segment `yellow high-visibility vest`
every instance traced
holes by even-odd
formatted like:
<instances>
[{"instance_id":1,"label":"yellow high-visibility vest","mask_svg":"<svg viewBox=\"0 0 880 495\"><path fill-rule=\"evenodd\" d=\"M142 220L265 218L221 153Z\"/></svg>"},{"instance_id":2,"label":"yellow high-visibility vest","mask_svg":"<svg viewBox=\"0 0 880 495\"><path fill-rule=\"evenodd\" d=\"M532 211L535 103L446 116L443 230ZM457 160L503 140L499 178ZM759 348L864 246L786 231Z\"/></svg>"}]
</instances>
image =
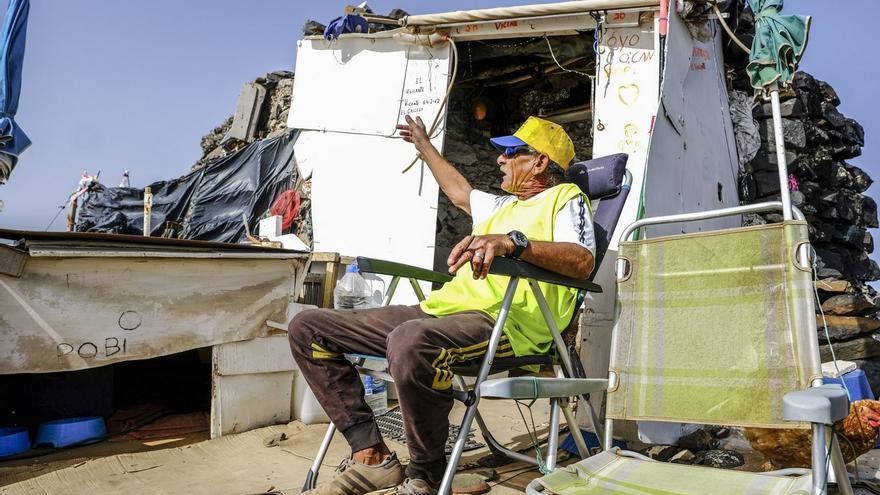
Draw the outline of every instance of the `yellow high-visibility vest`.
<instances>
[{"instance_id":1,"label":"yellow high-visibility vest","mask_svg":"<svg viewBox=\"0 0 880 495\"><path fill-rule=\"evenodd\" d=\"M474 227L473 235L506 234L513 230L520 230L532 241L553 241L554 226L557 213L572 199L584 194L575 184L561 184L550 189L540 197L514 201L503 206L482 223ZM488 314L494 319L498 317L503 297L509 281L507 276L490 275L484 280L474 280L470 264L466 263L458 271L454 279L432 293L421 304L422 311L435 316L444 316L464 311L479 310ZM542 354L548 351L552 337L529 285L523 280L518 284L504 328L516 356ZM560 331L567 327L573 314L577 290L545 283L539 284ZM584 196L588 208L590 201Z\"/></svg>"}]
</instances>

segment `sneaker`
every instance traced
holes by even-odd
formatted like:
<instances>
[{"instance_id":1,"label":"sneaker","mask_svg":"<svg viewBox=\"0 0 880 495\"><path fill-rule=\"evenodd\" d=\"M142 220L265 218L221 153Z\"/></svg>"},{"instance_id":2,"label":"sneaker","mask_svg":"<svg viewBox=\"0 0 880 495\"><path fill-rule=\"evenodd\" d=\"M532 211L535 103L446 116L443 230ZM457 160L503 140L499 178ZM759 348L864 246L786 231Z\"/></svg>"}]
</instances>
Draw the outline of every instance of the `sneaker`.
<instances>
[{"instance_id":1,"label":"sneaker","mask_svg":"<svg viewBox=\"0 0 880 495\"><path fill-rule=\"evenodd\" d=\"M370 492L396 487L404 478L403 468L394 452L379 465L367 465L354 460L350 457L344 458L337 468L334 477L329 481L322 483L312 490L304 493L311 495L363 495Z\"/></svg>"},{"instance_id":2,"label":"sneaker","mask_svg":"<svg viewBox=\"0 0 880 495\"><path fill-rule=\"evenodd\" d=\"M403 483L397 488L396 495L437 495L439 487L432 486L427 481L420 479L414 479L408 478L403 481Z\"/></svg>"}]
</instances>

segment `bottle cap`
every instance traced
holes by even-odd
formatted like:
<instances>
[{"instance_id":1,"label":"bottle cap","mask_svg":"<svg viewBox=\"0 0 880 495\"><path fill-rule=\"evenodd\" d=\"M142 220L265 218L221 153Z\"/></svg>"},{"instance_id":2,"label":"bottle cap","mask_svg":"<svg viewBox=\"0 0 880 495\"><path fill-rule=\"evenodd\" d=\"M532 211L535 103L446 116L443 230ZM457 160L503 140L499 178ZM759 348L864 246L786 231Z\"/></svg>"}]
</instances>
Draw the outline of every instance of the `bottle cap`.
<instances>
[{"instance_id":1,"label":"bottle cap","mask_svg":"<svg viewBox=\"0 0 880 495\"><path fill-rule=\"evenodd\" d=\"M359 273L359 271L357 263L353 263L349 265L348 265L346 269L346 273Z\"/></svg>"}]
</instances>

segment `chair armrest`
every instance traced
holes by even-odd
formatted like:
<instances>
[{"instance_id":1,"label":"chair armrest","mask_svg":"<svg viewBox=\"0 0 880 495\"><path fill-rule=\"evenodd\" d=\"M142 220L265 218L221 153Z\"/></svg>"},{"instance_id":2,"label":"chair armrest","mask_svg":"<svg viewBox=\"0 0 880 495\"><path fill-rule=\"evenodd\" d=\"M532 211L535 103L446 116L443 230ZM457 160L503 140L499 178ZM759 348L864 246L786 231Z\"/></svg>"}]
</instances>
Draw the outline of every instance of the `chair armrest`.
<instances>
[{"instance_id":1,"label":"chair armrest","mask_svg":"<svg viewBox=\"0 0 880 495\"><path fill-rule=\"evenodd\" d=\"M849 415L849 402L845 390L837 384L831 384L811 388L806 390L787 393L783 398L783 418L788 421L798 421L831 425Z\"/></svg>"},{"instance_id":2,"label":"chair armrest","mask_svg":"<svg viewBox=\"0 0 880 495\"><path fill-rule=\"evenodd\" d=\"M439 283L446 283L454 277L444 273L395 262L364 257L356 257L359 271L367 273L371 273L409 278Z\"/></svg>"},{"instance_id":3,"label":"chair armrest","mask_svg":"<svg viewBox=\"0 0 880 495\"><path fill-rule=\"evenodd\" d=\"M523 261L504 257L497 257L493 261L489 271L490 274L501 275L512 277L528 278L543 282L584 290L590 292L599 293L603 292L601 286L590 281L572 278L552 272Z\"/></svg>"},{"instance_id":4,"label":"chair armrest","mask_svg":"<svg viewBox=\"0 0 880 495\"><path fill-rule=\"evenodd\" d=\"M537 377L523 376L523 377L492 379L483 381L480 385L481 398L490 399L515 399L522 400L542 398L555 398L570 397L599 392L607 389L608 379L586 379Z\"/></svg>"}]
</instances>

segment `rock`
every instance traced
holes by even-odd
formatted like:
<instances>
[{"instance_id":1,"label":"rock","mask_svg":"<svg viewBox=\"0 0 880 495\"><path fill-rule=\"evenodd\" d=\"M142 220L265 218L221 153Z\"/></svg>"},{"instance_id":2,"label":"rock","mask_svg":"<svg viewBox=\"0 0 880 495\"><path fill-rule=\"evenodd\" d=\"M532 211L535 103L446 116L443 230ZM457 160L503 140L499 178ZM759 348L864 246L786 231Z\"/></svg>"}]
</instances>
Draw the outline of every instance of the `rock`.
<instances>
[{"instance_id":1,"label":"rock","mask_svg":"<svg viewBox=\"0 0 880 495\"><path fill-rule=\"evenodd\" d=\"M864 314L865 310L872 309L876 309L874 303L861 294L849 293L836 295L823 302L821 308L826 315L851 315ZM880 327L880 321L872 319L878 326L868 329L873 330ZM863 325L856 325L861 328Z\"/></svg>"},{"instance_id":2,"label":"rock","mask_svg":"<svg viewBox=\"0 0 880 495\"><path fill-rule=\"evenodd\" d=\"M859 193L864 193L874 181L862 169L856 166L844 163L844 165L851 179L851 185L852 189Z\"/></svg>"},{"instance_id":3,"label":"rock","mask_svg":"<svg viewBox=\"0 0 880 495\"><path fill-rule=\"evenodd\" d=\"M662 462L666 462L676 454L680 450L679 447L670 445L653 445L638 452L648 457Z\"/></svg>"},{"instance_id":4,"label":"rock","mask_svg":"<svg viewBox=\"0 0 880 495\"><path fill-rule=\"evenodd\" d=\"M781 102L780 103L780 116L784 118L787 117L797 117L801 116L805 113L803 104L799 98L792 98ZM753 109L753 116L757 119L772 119L772 106L770 102L758 105Z\"/></svg>"},{"instance_id":5,"label":"rock","mask_svg":"<svg viewBox=\"0 0 880 495\"><path fill-rule=\"evenodd\" d=\"M694 453L689 450L685 449L678 452L670 458L668 462L672 463L683 464L693 464L695 457Z\"/></svg>"},{"instance_id":6,"label":"rock","mask_svg":"<svg viewBox=\"0 0 880 495\"><path fill-rule=\"evenodd\" d=\"M837 141L834 141L823 147L827 147L830 153L834 158L841 159L847 159L857 157L861 155L861 146L853 144L844 143L841 139Z\"/></svg>"},{"instance_id":7,"label":"rock","mask_svg":"<svg viewBox=\"0 0 880 495\"><path fill-rule=\"evenodd\" d=\"M801 120L787 119L782 119L783 127L783 137L785 144L797 148L804 148L807 144L804 124ZM758 122L759 133L765 146L763 148L770 148L775 150L775 137L772 119L766 119Z\"/></svg>"},{"instance_id":8,"label":"rock","mask_svg":"<svg viewBox=\"0 0 880 495\"><path fill-rule=\"evenodd\" d=\"M817 80L818 85L818 89L821 93L824 101L836 107L840 104L840 100L835 90L831 86L831 85L824 81Z\"/></svg>"},{"instance_id":9,"label":"rock","mask_svg":"<svg viewBox=\"0 0 880 495\"><path fill-rule=\"evenodd\" d=\"M735 451L723 449L716 449L714 450L708 450L699 452L695 454L694 464L717 468L730 469L744 465L744 459L742 455Z\"/></svg>"},{"instance_id":10,"label":"rock","mask_svg":"<svg viewBox=\"0 0 880 495\"><path fill-rule=\"evenodd\" d=\"M880 356L880 343L873 338L868 336L842 342L834 343L834 350L837 359L851 361ZM830 349L828 344L824 344L819 346L821 362L832 361Z\"/></svg>"},{"instance_id":11,"label":"rock","mask_svg":"<svg viewBox=\"0 0 880 495\"><path fill-rule=\"evenodd\" d=\"M822 117L832 126L837 129L845 129L847 124L846 119L837 109L834 105L824 100L821 104L821 109Z\"/></svg>"},{"instance_id":12,"label":"rock","mask_svg":"<svg viewBox=\"0 0 880 495\"><path fill-rule=\"evenodd\" d=\"M807 120L804 123L805 136L808 145L818 145L828 143L832 138L830 134L825 130L811 121Z\"/></svg>"},{"instance_id":13,"label":"rock","mask_svg":"<svg viewBox=\"0 0 880 495\"><path fill-rule=\"evenodd\" d=\"M868 234L866 229L851 225L838 227L831 236L834 241L848 244L859 250L863 250L865 245L865 236Z\"/></svg>"},{"instance_id":14,"label":"rock","mask_svg":"<svg viewBox=\"0 0 880 495\"><path fill-rule=\"evenodd\" d=\"M717 448L719 444L718 440L714 438L711 434L704 429L699 429L687 435L680 437L677 442L677 446L693 451L702 451Z\"/></svg>"},{"instance_id":15,"label":"rock","mask_svg":"<svg viewBox=\"0 0 880 495\"><path fill-rule=\"evenodd\" d=\"M753 174L755 186L755 193L756 197L763 197L779 193L780 191L779 176L777 172L772 172L760 171Z\"/></svg>"},{"instance_id":16,"label":"rock","mask_svg":"<svg viewBox=\"0 0 880 495\"><path fill-rule=\"evenodd\" d=\"M863 226L870 228L877 228L878 226L877 205L875 201L872 197L860 195L862 200L862 214L860 224Z\"/></svg>"},{"instance_id":17,"label":"rock","mask_svg":"<svg viewBox=\"0 0 880 495\"><path fill-rule=\"evenodd\" d=\"M846 125L842 131L843 139L851 144L856 144L863 147L865 143L864 139L865 137L863 127L856 121L850 118L845 118Z\"/></svg>"},{"instance_id":18,"label":"rock","mask_svg":"<svg viewBox=\"0 0 880 495\"><path fill-rule=\"evenodd\" d=\"M755 171L759 170L776 172L778 169L778 161L775 151L772 153L763 153L759 152L749 163L750 167ZM786 160L788 167L792 170L797 167L798 155L792 151L786 149Z\"/></svg>"},{"instance_id":19,"label":"rock","mask_svg":"<svg viewBox=\"0 0 880 495\"><path fill-rule=\"evenodd\" d=\"M880 326L880 320L865 317L855 316L847 316L825 315L825 321L828 325L828 332L832 342L841 342L877 330ZM818 333L820 342L827 343L825 336L822 315L816 315ZM843 359L839 355L837 359Z\"/></svg>"},{"instance_id":20,"label":"rock","mask_svg":"<svg viewBox=\"0 0 880 495\"><path fill-rule=\"evenodd\" d=\"M851 283L845 280L829 279L824 279L816 282L814 286L821 291L831 293L845 293L852 292L853 288Z\"/></svg>"},{"instance_id":21,"label":"rock","mask_svg":"<svg viewBox=\"0 0 880 495\"><path fill-rule=\"evenodd\" d=\"M874 244L872 234L866 230L864 233L863 246L863 250L868 254L873 253L874 248Z\"/></svg>"}]
</instances>

